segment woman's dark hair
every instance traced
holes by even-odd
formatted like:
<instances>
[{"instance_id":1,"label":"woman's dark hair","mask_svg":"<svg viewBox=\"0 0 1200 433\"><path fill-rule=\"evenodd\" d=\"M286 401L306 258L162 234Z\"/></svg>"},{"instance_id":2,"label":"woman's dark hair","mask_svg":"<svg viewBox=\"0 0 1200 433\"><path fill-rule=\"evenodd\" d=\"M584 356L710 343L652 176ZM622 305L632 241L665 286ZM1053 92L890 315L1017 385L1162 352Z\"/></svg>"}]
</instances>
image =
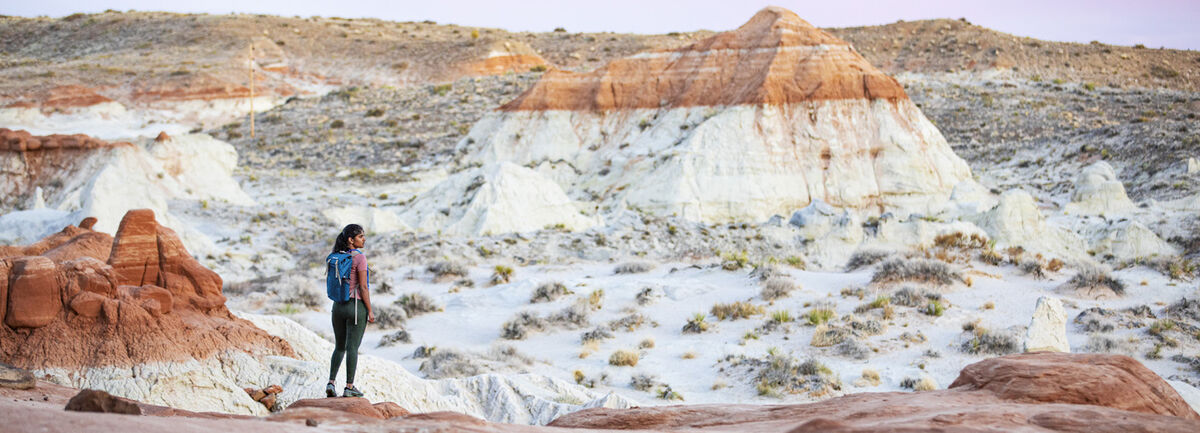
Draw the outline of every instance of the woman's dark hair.
<instances>
[{"instance_id":1,"label":"woman's dark hair","mask_svg":"<svg viewBox=\"0 0 1200 433\"><path fill-rule=\"evenodd\" d=\"M334 243L332 252L336 252L349 251L351 248L349 240L365 232L364 230L359 224L349 224L343 228L336 238Z\"/></svg>"}]
</instances>

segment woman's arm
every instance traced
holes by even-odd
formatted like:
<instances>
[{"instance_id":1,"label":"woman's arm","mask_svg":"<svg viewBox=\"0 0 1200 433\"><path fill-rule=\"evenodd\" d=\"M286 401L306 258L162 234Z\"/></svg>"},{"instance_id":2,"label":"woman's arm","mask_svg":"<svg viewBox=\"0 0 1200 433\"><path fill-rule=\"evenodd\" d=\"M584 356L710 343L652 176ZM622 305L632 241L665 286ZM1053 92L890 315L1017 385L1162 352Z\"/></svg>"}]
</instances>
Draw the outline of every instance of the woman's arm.
<instances>
[{"instance_id":1,"label":"woman's arm","mask_svg":"<svg viewBox=\"0 0 1200 433\"><path fill-rule=\"evenodd\" d=\"M368 312L368 323L374 323L375 319L369 293L368 284L369 273L364 259L363 264L357 271L357 278L360 288L360 294Z\"/></svg>"}]
</instances>

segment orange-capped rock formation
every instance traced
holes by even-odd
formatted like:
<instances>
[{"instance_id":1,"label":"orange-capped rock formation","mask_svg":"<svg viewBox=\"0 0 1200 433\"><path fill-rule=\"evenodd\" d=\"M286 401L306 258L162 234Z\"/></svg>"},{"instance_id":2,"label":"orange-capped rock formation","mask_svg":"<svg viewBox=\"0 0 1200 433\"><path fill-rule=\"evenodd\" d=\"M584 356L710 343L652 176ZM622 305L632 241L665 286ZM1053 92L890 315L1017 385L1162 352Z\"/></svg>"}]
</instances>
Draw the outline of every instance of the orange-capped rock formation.
<instances>
[{"instance_id":1,"label":"orange-capped rock formation","mask_svg":"<svg viewBox=\"0 0 1200 433\"><path fill-rule=\"evenodd\" d=\"M14 207L25 203L38 187L48 190L56 190L52 185L62 185L64 180L92 165L94 157L107 154L109 150L135 147L127 142L111 142L81 134L36 136L26 131L0 128L0 161L6 168L0 174L0 206Z\"/></svg>"},{"instance_id":2,"label":"orange-capped rock formation","mask_svg":"<svg viewBox=\"0 0 1200 433\"><path fill-rule=\"evenodd\" d=\"M548 72L529 90L477 122L460 146L472 161L484 165L511 163L532 168L556 181L570 197L592 197L601 208L635 207L644 211L705 222L762 221L806 207L818 200L868 217L890 212L902 218L914 213L929 215L951 208L950 193L961 183L973 183L968 165L955 154L936 127L928 121L896 81L868 63L850 44L814 27L786 9L771 6L757 13L743 26L674 50L644 52L613 61L592 73ZM431 207L408 219L418 222L438 219L439 208Z\"/></svg>"},{"instance_id":3,"label":"orange-capped rock formation","mask_svg":"<svg viewBox=\"0 0 1200 433\"><path fill-rule=\"evenodd\" d=\"M32 94L27 99L8 104L5 108L24 108L39 107L43 109L66 109L78 107L85 107L113 101L112 99L97 93L95 89L79 85L65 85L51 88Z\"/></svg>"},{"instance_id":4,"label":"orange-capped rock formation","mask_svg":"<svg viewBox=\"0 0 1200 433\"><path fill-rule=\"evenodd\" d=\"M468 61L459 68L462 74L471 76L494 75L499 75L511 72L516 73L527 72L536 67L547 67L549 63L524 42L511 41L496 41L487 46L486 52L479 53L476 59Z\"/></svg>"},{"instance_id":5,"label":"orange-capped rock formation","mask_svg":"<svg viewBox=\"0 0 1200 433\"><path fill-rule=\"evenodd\" d=\"M121 366L204 359L224 350L237 350L253 354L294 356L289 344L232 315L225 307L221 278L192 258L173 231L158 224L151 210L136 210L126 214L115 236L71 226L39 243L23 247L0 247L0 340L0 361L28 369Z\"/></svg>"},{"instance_id":6,"label":"orange-capped rock formation","mask_svg":"<svg viewBox=\"0 0 1200 433\"><path fill-rule=\"evenodd\" d=\"M792 12L779 7L769 7L759 12L741 27L678 49L644 52L631 57L616 60L593 72L579 73L557 70L547 72L532 89L500 108L504 110L598 110L701 106L757 105L778 105L821 100L852 99L908 99L902 87L897 81L872 66L847 43L811 25Z\"/></svg>"}]
</instances>

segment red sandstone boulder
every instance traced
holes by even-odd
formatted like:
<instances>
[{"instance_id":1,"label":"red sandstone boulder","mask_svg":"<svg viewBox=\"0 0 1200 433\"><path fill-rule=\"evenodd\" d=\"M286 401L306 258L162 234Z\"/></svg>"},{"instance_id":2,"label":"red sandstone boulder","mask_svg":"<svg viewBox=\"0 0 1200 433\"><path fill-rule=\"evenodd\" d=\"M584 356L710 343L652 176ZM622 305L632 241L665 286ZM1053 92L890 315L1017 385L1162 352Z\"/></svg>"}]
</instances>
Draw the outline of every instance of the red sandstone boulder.
<instances>
[{"instance_id":1,"label":"red sandstone boulder","mask_svg":"<svg viewBox=\"0 0 1200 433\"><path fill-rule=\"evenodd\" d=\"M1123 355L1050 353L1044 352L1013 355L985 360L965 367L955 381L950 385L950 389L965 391L978 390L985 391L1005 400L1034 403L1044 402L1102 406L1137 412L1176 416L1196 420L1200 418L1167 382L1134 359Z\"/></svg>"},{"instance_id":2,"label":"red sandstone boulder","mask_svg":"<svg viewBox=\"0 0 1200 433\"><path fill-rule=\"evenodd\" d=\"M129 399L114 396L104 391L87 389L80 392L67 403L65 410L83 412L112 413L134 415L142 415L142 411L137 402Z\"/></svg>"},{"instance_id":3,"label":"red sandstone boulder","mask_svg":"<svg viewBox=\"0 0 1200 433\"><path fill-rule=\"evenodd\" d=\"M659 431L682 430L812 432L970 431L1159 432L1200 432L1200 422L1179 395L1158 376L1130 358L1117 355L1092 355L1040 352L989 359L966 367L951 389L916 393L871 393L855 394L811 404L791 405L697 405L619 410L598 408L567 414L548 425L555 427L604 429L643 429Z\"/></svg>"},{"instance_id":4,"label":"red sandstone boulder","mask_svg":"<svg viewBox=\"0 0 1200 433\"><path fill-rule=\"evenodd\" d=\"M37 256L14 258L8 288L7 312L4 323L11 328L37 328L48 325L57 317L63 306L61 285L58 280L60 275L54 262L48 258Z\"/></svg>"},{"instance_id":5,"label":"red sandstone boulder","mask_svg":"<svg viewBox=\"0 0 1200 433\"><path fill-rule=\"evenodd\" d=\"M386 419L401 417L410 415L410 412L397 404L393 402L382 402L373 404L373 407Z\"/></svg>"},{"instance_id":6,"label":"red sandstone boulder","mask_svg":"<svg viewBox=\"0 0 1200 433\"><path fill-rule=\"evenodd\" d=\"M387 419L393 417L393 414L402 412L407 415L407 411L392 403L395 407L388 406L381 410L364 398L358 397L351 397L347 398L331 398L303 399L295 402L288 406L287 410L307 408L320 408L329 409L341 412L345 412L376 419Z\"/></svg>"}]
</instances>

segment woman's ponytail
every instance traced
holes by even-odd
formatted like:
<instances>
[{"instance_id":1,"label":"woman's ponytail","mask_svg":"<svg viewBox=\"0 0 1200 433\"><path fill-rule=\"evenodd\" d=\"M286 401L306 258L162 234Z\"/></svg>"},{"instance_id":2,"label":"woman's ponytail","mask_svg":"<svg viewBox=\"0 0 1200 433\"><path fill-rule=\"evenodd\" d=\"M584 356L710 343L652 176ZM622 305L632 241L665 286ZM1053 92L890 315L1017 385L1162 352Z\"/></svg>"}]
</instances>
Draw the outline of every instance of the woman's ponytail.
<instances>
[{"instance_id":1,"label":"woman's ponytail","mask_svg":"<svg viewBox=\"0 0 1200 433\"><path fill-rule=\"evenodd\" d=\"M334 243L332 253L348 251L351 249L349 240L364 232L364 230L359 224L349 224L343 228L336 238Z\"/></svg>"}]
</instances>

